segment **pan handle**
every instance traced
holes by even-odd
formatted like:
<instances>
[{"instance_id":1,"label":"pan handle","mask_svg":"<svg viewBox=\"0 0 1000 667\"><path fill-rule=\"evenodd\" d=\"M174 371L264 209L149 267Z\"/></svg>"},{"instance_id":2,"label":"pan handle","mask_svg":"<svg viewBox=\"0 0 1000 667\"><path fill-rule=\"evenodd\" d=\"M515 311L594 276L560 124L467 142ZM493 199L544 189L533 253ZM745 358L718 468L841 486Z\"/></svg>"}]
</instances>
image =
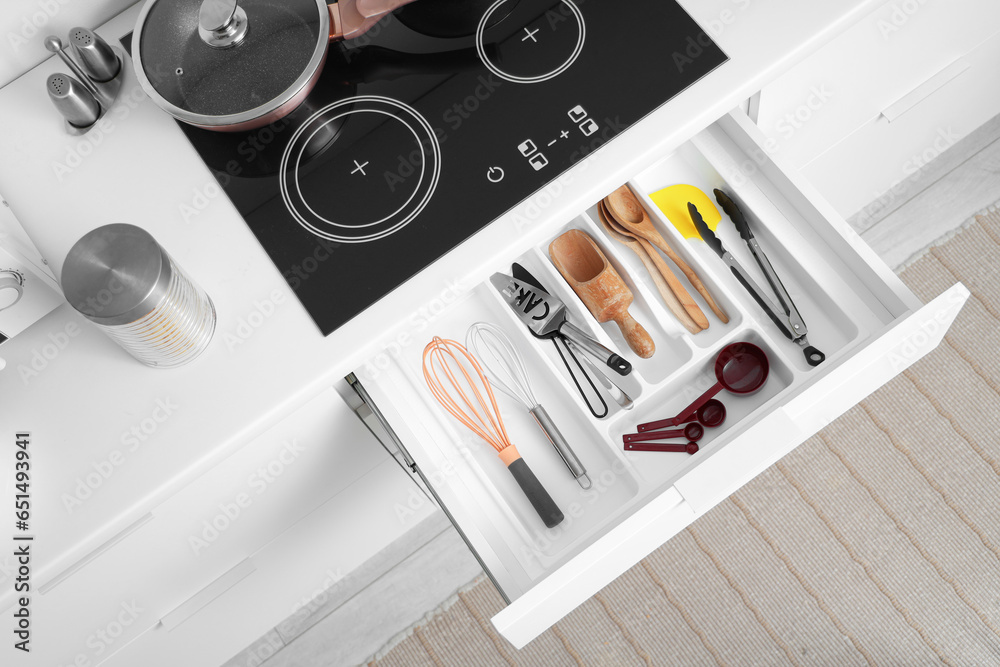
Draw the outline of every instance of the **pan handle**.
<instances>
[{"instance_id":1,"label":"pan handle","mask_svg":"<svg viewBox=\"0 0 1000 667\"><path fill-rule=\"evenodd\" d=\"M354 0L358 11L364 16L370 17L387 13L415 0Z\"/></svg>"},{"instance_id":2,"label":"pan handle","mask_svg":"<svg viewBox=\"0 0 1000 667\"><path fill-rule=\"evenodd\" d=\"M330 41L338 41L356 38L366 32L388 13L415 0L339 0L328 5L330 16Z\"/></svg>"}]
</instances>

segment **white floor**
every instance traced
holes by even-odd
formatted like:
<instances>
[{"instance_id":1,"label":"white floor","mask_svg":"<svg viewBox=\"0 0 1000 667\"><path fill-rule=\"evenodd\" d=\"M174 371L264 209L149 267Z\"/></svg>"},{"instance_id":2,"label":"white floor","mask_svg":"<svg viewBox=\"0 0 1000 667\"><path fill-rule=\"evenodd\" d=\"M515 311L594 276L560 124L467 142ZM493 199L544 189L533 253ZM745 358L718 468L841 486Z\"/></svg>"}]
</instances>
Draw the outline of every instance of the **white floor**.
<instances>
[{"instance_id":1,"label":"white floor","mask_svg":"<svg viewBox=\"0 0 1000 667\"><path fill-rule=\"evenodd\" d=\"M232 658L224 667L296 667L358 664L379 651L400 634L455 596L457 591L482 575L481 567L442 514L435 521L424 521L424 529L393 545L357 573L331 587L323 612L310 615L310 626L296 626L290 619ZM941 238L952 233L1000 200L1000 115L938 157L919 172L851 217L851 224L891 267L899 270Z\"/></svg>"}]
</instances>

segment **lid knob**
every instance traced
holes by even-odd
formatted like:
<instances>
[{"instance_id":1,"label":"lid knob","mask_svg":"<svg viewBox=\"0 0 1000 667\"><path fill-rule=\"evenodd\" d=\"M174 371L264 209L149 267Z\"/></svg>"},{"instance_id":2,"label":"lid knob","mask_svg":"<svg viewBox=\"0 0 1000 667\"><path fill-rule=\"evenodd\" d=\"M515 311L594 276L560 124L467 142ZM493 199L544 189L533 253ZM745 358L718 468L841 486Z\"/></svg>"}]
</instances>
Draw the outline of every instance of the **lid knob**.
<instances>
[{"instance_id":1,"label":"lid knob","mask_svg":"<svg viewBox=\"0 0 1000 667\"><path fill-rule=\"evenodd\" d=\"M247 17L245 12L238 4L237 0L203 0L199 12L199 35L206 44L215 48L227 48L239 44L246 36L248 29Z\"/></svg>"}]
</instances>

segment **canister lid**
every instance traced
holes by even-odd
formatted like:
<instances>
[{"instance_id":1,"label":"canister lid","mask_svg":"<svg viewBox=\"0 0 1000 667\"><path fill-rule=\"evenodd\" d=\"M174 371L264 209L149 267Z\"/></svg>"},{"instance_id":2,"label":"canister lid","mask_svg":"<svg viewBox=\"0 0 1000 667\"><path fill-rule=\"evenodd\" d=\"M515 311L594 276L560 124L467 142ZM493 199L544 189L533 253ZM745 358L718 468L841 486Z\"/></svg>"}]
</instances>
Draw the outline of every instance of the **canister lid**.
<instances>
[{"instance_id":1,"label":"canister lid","mask_svg":"<svg viewBox=\"0 0 1000 667\"><path fill-rule=\"evenodd\" d=\"M169 257L150 234L141 228L129 224L115 223L96 228L85 235L71 248L63 266L61 282L65 296L71 305L94 323L113 326L131 323L147 315L158 307L166 297L172 273Z\"/></svg>"}]
</instances>

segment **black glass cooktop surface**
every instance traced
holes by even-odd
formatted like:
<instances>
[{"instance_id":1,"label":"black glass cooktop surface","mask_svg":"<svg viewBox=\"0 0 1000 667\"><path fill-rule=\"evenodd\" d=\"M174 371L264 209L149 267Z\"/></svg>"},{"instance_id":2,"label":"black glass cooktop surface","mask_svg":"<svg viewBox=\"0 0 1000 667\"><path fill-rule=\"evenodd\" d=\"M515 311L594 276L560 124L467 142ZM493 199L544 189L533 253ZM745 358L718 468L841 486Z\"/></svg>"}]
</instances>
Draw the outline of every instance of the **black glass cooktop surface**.
<instances>
[{"instance_id":1,"label":"black glass cooktop surface","mask_svg":"<svg viewBox=\"0 0 1000 667\"><path fill-rule=\"evenodd\" d=\"M242 133L211 132L182 124L183 130L324 335L330 333L727 59L724 54L675 1L611 2L607 0L496 0L492 2L419 0L383 20L359 40L332 45L321 78L305 102L291 114L267 127Z\"/></svg>"}]
</instances>

